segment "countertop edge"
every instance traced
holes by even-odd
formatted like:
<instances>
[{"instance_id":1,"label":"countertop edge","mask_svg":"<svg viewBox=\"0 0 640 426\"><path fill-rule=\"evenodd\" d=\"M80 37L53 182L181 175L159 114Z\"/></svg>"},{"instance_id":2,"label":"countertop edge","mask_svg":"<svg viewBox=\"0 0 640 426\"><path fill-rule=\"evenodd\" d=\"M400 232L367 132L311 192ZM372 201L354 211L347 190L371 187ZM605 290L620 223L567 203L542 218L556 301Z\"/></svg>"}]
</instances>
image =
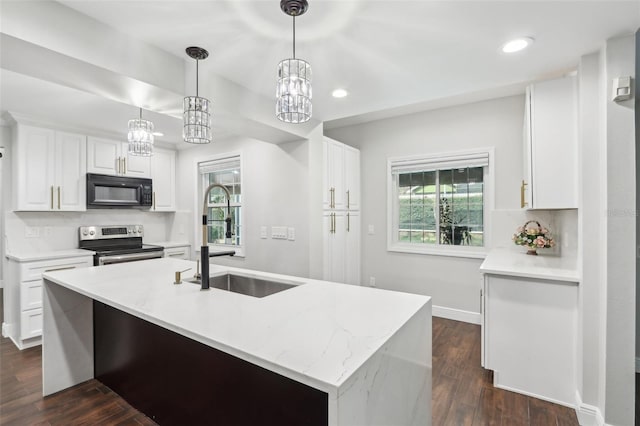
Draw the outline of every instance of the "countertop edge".
<instances>
[{"instance_id":1,"label":"countertop edge","mask_svg":"<svg viewBox=\"0 0 640 426\"><path fill-rule=\"evenodd\" d=\"M91 257L95 255L94 251L82 249L70 249L68 250L52 251L33 254L5 253L5 258L16 261L21 263L44 260L50 260L68 258L87 257Z\"/></svg>"}]
</instances>

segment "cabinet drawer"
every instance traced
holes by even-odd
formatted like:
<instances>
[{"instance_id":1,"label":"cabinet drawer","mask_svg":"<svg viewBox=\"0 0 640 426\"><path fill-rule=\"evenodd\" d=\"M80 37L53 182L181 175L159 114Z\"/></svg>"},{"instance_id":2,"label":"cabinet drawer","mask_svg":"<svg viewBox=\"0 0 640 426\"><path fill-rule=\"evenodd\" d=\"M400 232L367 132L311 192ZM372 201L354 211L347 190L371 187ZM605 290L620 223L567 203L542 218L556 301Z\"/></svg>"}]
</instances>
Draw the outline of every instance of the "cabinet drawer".
<instances>
[{"instance_id":1,"label":"cabinet drawer","mask_svg":"<svg viewBox=\"0 0 640 426\"><path fill-rule=\"evenodd\" d=\"M177 247L166 249L164 251L164 255L168 258L172 258L188 260L190 259L190 246L186 246L182 247Z\"/></svg>"},{"instance_id":2,"label":"cabinet drawer","mask_svg":"<svg viewBox=\"0 0 640 426\"><path fill-rule=\"evenodd\" d=\"M41 336L42 332L43 317L42 308L30 310L21 313L21 339L26 339Z\"/></svg>"},{"instance_id":3,"label":"cabinet drawer","mask_svg":"<svg viewBox=\"0 0 640 426\"><path fill-rule=\"evenodd\" d=\"M24 311L31 309L40 308L42 307L42 280L34 280L36 281L22 282L20 285L20 292L21 310Z\"/></svg>"},{"instance_id":4,"label":"cabinet drawer","mask_svg":"<svg viewBox=\"0 0 640 426\"><path fill-rule=\"evenodd\" d=\"M21 268L20 281L29 281L41 279L44 272L48 272L56 270L71 269L92 266L93 264L93 257L84 257L82 258L74 258L60 259L26 263L22 263L20 267Z\"/></svg>"}]
</instances>

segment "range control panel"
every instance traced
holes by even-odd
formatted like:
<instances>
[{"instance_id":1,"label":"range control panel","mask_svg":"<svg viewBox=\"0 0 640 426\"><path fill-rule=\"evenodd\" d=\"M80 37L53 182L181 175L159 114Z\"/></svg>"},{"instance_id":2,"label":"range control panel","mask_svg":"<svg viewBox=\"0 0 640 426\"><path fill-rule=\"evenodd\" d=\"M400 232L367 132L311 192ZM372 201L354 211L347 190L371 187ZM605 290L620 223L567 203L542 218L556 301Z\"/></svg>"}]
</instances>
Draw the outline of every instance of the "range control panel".
<instances>
[{"instance_id":1,"label":"range control panel","mask_svg":"<svg viewBox=\"0 0 640 426\"><path fill-rule=\"evenodd\" d=\"M81 226L79 229L79 237L81 241L86 240L111 239L116 238L143 237L143 225L115 225L113 226Z\"/></svg>"}]
</instances>

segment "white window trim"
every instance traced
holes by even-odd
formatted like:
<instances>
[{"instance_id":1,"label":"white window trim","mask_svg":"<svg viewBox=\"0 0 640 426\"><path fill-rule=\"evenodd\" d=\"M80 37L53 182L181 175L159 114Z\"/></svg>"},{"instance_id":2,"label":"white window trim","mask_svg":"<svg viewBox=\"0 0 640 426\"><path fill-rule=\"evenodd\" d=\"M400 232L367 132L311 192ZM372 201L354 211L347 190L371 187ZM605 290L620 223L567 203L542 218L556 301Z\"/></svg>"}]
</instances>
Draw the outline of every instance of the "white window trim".
<instances>
[{"instance_id":1,"label":"white window trim","mask_svg":"<svg viewBox=\"0 0 640 426\"><path fill-rule=\"evenodd\" d=\"M494 165L495 151L494 147L487 147L460 151L388 158L387 163L387 251L392 252L456 257L471 258L485 258L491 246L491 218L490 214L495 208L494 194L495 190L495 174ZM478 247L439 245L422 245L398 242L396 230L398 226L398 213L396 205L396 191L392 171L392 166L400 162L408 162L424 160L428 161L446 157L464 157L475 154L488 154L490 164L484 169L483 182L485 182L483 198L483 235L484 247Z\"/></svg>"},{"instance_id":2,"label":"white window trim","mask_svg":"<svg viewBox=\"0 0 640 426\"><path fill-rule=\"evenodd\" d=\"M201 192L202 188L201 175L199 171L199 164L203 162L223 160L223 159L233 157L239 157L240 165L240 178L242 186L244 187L244 159L241 151L234 151L200 157L195 159L191 170L195 170L193 183L194 193L194 238L195 244L194 244L196 255L199 256L201 245L202 247L202 209L203 195ZM236 250L234 257L244 258L245 254L246 234L242 239L243 242L240 246L223 244L215 244L209 243L209 252ZM244 211L242 215L240 226L244 233L245 228L246 204L246 199L243 187L242 198L242 206Z\"/></svg>"}]
</instances>

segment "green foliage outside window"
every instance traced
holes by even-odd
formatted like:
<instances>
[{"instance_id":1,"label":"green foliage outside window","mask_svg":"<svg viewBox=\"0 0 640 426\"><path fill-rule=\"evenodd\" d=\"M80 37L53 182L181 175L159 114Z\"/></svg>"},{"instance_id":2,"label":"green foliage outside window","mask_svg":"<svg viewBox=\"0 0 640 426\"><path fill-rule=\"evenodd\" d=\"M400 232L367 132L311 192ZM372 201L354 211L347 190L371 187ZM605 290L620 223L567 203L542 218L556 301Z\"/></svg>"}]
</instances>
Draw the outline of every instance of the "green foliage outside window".
<instances>
[{"instance_id":1,"label":"green foliage outside window","mask_svg":"<svg viewBox=\"0 0 640 426\"><path fill-rule=\"evenodd\" d=\"M398 174L398 242L438 245L458 245L483 246L483 216L484 212L483 197L483 167L404 173Z\"/></svg>"}]
</instances>

